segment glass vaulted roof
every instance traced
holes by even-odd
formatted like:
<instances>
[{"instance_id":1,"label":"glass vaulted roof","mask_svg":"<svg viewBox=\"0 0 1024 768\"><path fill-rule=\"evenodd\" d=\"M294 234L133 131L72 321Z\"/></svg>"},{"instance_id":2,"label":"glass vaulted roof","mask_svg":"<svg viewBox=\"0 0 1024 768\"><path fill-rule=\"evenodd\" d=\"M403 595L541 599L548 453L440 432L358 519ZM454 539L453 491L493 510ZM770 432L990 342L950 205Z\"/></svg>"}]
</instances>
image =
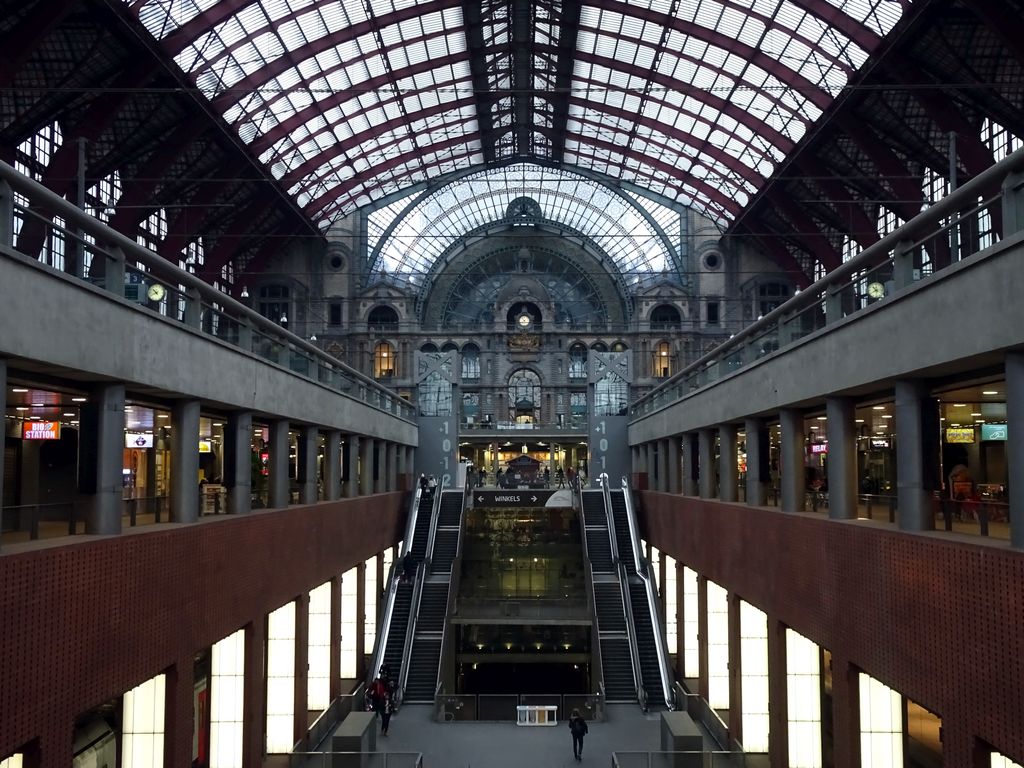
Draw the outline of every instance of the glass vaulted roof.
<instances>
[{"instance_id":1,"label":"glass vaulted roof","mask_svg":"<svg viewBox=\"0 0 1024 768\"><path fill-rule=\"evenodd\" d=\"M371 272L376 275L387 273L397 280L423 284L432 268L455 243L484 226L497 222L530 224L542 221L559 225L572 233L582 233L602 252L608 256L621 274L661 272L675 268L678 243L670 239L679 233L679 214L653 201L614 192L609 187L566 170L516 162L500 169L487 169L450 183L410 205L407 198L368 215L368 242L371 253ZM517 214L515 202L527 206L523 215Z\"/></svg>"},{"instance_id":2,"label":"glass vaulted roof","mask_svg":"<svg viewBox=\"0 0 1024 768\"><path fill-rule=\"evenodd\" d=\"M485 0L471 10L459 0L123 0L311 219L326 227L334 219L418 183L481 164L528 158L576 166L638 185L727 225L752 197L900 18L903 4L889 0L625 0L530 3L530 18L512 10L527 5L518 0Z\"/></svg>"}]
</instances>

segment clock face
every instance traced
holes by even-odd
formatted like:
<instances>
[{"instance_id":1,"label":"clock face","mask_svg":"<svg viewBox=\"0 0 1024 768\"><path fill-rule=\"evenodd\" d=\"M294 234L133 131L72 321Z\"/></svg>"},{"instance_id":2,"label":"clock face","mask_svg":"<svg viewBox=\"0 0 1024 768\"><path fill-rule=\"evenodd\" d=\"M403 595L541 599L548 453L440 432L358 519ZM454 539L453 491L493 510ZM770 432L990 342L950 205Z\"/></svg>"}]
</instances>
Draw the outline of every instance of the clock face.
<instances>
[{"instance_id":1,"label":"clock face","mask_svg":"<svg viewBox=\"0 0 1024 768\"><path fill-rule=\"evenodd\" d=\"M868 296L872 298L879 298L883 297L885 293L885 289L883 284L879 282L873 282L868 285L867 290Z\"/></svg>"},{"instance_id":2,"label":"clock face","mask_svg":"<svg viewBox=\"0 0 1024 768\"><path fill-rule=\"evenodd\" d=\"M531 319L529 315L523 314L517 318L518 325L522 328L526 328L529 327L531 323Z\"/></svg>"},{"instance_id":3,"label":"clock face","mask_svg":"<svg viewBox=\"0 0 1024 768\"><path fill-rule=\"evenodd\" d=\"M151 284L147 290L147 297L153 301L158 301L162 300L165 294L165 288L159 284Z\"/></svg>"}]
</instances>

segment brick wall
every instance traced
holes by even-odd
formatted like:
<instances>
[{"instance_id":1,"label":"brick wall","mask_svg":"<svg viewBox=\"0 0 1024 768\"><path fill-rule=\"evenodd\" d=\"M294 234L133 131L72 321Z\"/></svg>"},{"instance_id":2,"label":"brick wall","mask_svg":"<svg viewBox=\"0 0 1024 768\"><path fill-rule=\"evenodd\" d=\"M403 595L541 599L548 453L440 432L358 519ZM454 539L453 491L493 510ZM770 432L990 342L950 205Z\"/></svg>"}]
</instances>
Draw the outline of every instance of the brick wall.
<instances>
[{"instance_id":1,"label":"brick wall","mask_svg":"<svg viewBox=\"0 0 1024 768\"><path fill-rule=\"evenodd\" d=\"M1024 761L1024 553L1010 550L1006 543L969 536L901 533L888 526L862 521L845 522L648 491L641 493L640 525L650 543L769 614L769 622L782 622L832 652L836 679L857 667L942 717L944 730L944 761L947 766L976 765L979 738L1019 762ZM836 766L852 766L850 751L856 750L855 719L838 696L834 704L836 723Z\"/></svg>"},{"instance_id":2,"label":"brick wall","mask_svg":"<svg viewBox=\"0 0 1024 768\"><path fill-rule=\"evenodd\" d=\"M70 741L74 717L116 696L193 655L250 622L260 625L268 612L397 542L403 534L406 494L392 493L328 503L205 520L193 525L152 526L130 529L118 537L79 537L44 543L31 552L0 555L0 757L35 739L42 739L43 762L50 763L46 745Z\"/></svg>"}]
</instances>

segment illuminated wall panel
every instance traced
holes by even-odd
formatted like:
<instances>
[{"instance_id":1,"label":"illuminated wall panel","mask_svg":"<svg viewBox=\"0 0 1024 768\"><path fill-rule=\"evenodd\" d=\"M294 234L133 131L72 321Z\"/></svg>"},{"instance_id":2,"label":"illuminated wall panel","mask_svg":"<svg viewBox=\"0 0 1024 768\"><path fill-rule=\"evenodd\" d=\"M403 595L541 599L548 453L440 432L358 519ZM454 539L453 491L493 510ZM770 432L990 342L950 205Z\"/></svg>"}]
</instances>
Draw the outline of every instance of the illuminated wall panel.
<instances>
[{"instance_id":1,"label":"illuminated wall panel","mask_svg":"<svg viewBox=\"0 0 1024 768\"><path fill-rule=\"evenodd\" d=\"M900 695L892 689L862 672L859 676L860 704L861 764L864 768L901 768L903 764L902 703Z\"/></svg>"},{"instance_id":2,"label":"illuminated wall panel","mask_svg":"<svg viewBox=\"0 0 1024 768\"><path fill-rule=\"evenodd\" d=\"M272 612L268 617L267 646L266 750L268 754L280 754L290 752L294 746L295 654L296 606L293 601Z\"/></svg>"},{"instance_id":3,"label":"illuminated wall panel","mask_svg":"<svg viewBox=\"0 0 1024 768\"><path fill-rule=\"evenodd\" d=\"M341 614L340 675L341 679L354 679L357 675L357 633L358 629L357 612L358 584L358 567L354 567L342 575L341 588Z\"/></svg>"},{"instance_id":4,"label":"illuminated wall panel","mask_svg":"<svg viewBox=\"0 0 1024 768\"><path fill-rule=\"evenodd\" d=\"M308 614L308 647L307 708L311 711L322 711L329 706L330 700L331 624L331 582L326 582L310 592Z\"/></svg>"},{"instance_id":5,"label":"illuminated wall panel","mask_svg":"<svg viewBox=\"0 0 1024 768\"><path fill-rule=\"evenodd\" d=\"M0 761L0 768L22 768L23 762L23 758L22 753L16 753Z\"/></svg>"},{"instance_id":6,"label":"illuminated wall panel","mask_svg":"<svg viewBox=\"0 0 1024 768\"><path fill-rule=\"evenodd\" d=\"M161 674L145 682L124 694L122 702L122 768L163 768L165 709L166 698L165 685L165 676Z\"/></svg>"},{"instance_id":7,"label":"illuminated wall panel","mask_svg":"<svg viewBox=\"0 0 1024 768\"><path fill-rule=\"evenodd\" d=\"M678 641L678 612L676 562L671 556L663 555L665 559L665 583L663 589L663 593L665 597L665 626L668 653L675 653Z\"/></svg>"},{"instance_id":8,"label":"illuminated wall panel","mask_svg":"<svg viewBox=\"0 0 1024 768\"><path fill-rule=\"evenodd\" d=\"M714 709L728 710L730 704L729 693L729 636L727 591L709 579L707 583L707 618L708 692L708 703Z\"/></svg>"},{"instance_id":9,"label":"illuminated wall panel","mask_svg":"<svg viewBox=\"0 0 1024 768\"><path fill-rule=\"evenodd\" d=\"M740 652L742 719L742 739L744 750L748 752L767 752L769 743L769 716L767 622L766 614L748 603L740 601Z\"/></svg>"},{"instance_id":10,"label":"illuminated wall panel","mask_svg":"<svg viewBox=\"0 0 1024 768\"><path fill-rule=\"evenodd\" d=\"M210 768L240 768L242 764L243 738L245 631L239 630L212 646L211 663L210 719L211 723L210 742Z\"/></svg>"},{"instance_id":11,"label":"illuminated wall panel","mask_svg":"<svg viewBox=\"0 0 1024 768\"><path fill-rule=\"evenodd\" d=\"M366 560L365 565L365 609L364 632L364 647L369 654L374 647L377 632L378 612L377 555Z\"/></svg>"},{"instance_id":12,"label":"illuminated wall panel","mask_svg":"<svg viewBox=\"0 0 1024 768\"><path fill-rule=\"evenodd\" d=\"M1024 768L1019 764L1013 761L997 752L993 752L991 755L991 768ZM5 764L0 762L0 768L5 768Z\"/></svg>"},{"instance_id":13,"label":"illuminated wall panel","mask_svg":"<svg viewBox=\"0 0 1024 768\"><path fill-rule=\"evenodd\" d=\"M791 768L822 768L820 650L815 643L791 629L786 629L786 643L789 764Z\"/></svg>"},{"instance_id":14,"label":"illuminated wall panel","mask_svg":"<svg viewBox=\"0 0 1024 768\"><path fill-rule=\"evenodd\" d=\"M699 678L699 614L698 583L697 572L687 567L683 567L683 609L684 619L683 623L684 647L683 673L686 678Z\"/></svg>"}]
</instances>

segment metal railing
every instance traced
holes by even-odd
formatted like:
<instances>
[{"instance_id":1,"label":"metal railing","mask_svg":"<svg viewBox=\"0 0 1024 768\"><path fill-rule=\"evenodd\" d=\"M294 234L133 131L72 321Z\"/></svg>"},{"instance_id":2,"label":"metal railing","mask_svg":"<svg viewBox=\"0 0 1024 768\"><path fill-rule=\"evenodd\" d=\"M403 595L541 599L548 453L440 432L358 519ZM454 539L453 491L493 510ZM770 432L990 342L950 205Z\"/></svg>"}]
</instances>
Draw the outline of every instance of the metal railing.
<instances>
[{"instance_id":1,"label":"metal railing","mask_svg":"<svg viewBox=\"0 0 1024 768\"><path fill-rule=\"evenodd\" d=\"M329 752L293 752L288 755L289 768L423 768L423 757L421 752Z\"/></svg>"},{"instance_id":2,"label":"metal railing","mask_svg":"<svg viewBox=\"0 0 1024 768\"><path fill-rule=\"evenodd\" d=\"M747 766L750 756L741 751L652 751L648 752L632 751L614 751L612 755L612 768L734 768ZM750 764L759 765L763 763L763 756L756 756L760 762Z\"/></svg>"},{"instance_id":3,"label":"metal railing","mask_svg":"<svg viewBox=\"0 0 1024 768\"><path fill-rule=\"evenodd\" d=\"M435 720L439 722L472 722L477 721L500 722L517 722L517 706L546 705L557 707L556 719L565 720L573 709L577 709L586 720L594 723L604 719L603 697L600 693L582 694L448 694L439 689L434 705Z\"/></svg>"},{"instance_id":4,"label":"metal railing","mask_svg":"<svg viewBox=\"0 0 1024 768\"><path fill-rule=\"evenodd\" d=\"M1021 230L1024 226L1020 196L1024 190L1024 148L990 167L891 233L890 233L704 355L636 401L630 411L632 418L641 418L682 399L695 390L721 378L816 331L866 309L904 289ZM1002 232L992 232L984 237L978 235L981 218L995 206L1002 205ZM883 297L869 295L868 286L879 282L883 287Z\"/></svg>"},{"instance_id":5,"label":"metal railing","mask_svg":"<svg viewBox=\"0 0 1024 768\"><path fill-rule=\"evenodd\" d=\"M54 238L63 244L62 255L56 267L36 262L40 269L57 272L81 282L88 290L97 290L137 305L139 310L151 313L259 357L270 363L406 421L414 417L413 407L394 392L329 355L310 342L265 317L102 222L0 160L0 255L8 249L16 254L15 233L35 221L44 231L44 242ZM34 261L40 254L21 254ZM39 214L42 209L55 218ZM18 195L28 199L27 205Z\"/></svg>"}]
</instances>

